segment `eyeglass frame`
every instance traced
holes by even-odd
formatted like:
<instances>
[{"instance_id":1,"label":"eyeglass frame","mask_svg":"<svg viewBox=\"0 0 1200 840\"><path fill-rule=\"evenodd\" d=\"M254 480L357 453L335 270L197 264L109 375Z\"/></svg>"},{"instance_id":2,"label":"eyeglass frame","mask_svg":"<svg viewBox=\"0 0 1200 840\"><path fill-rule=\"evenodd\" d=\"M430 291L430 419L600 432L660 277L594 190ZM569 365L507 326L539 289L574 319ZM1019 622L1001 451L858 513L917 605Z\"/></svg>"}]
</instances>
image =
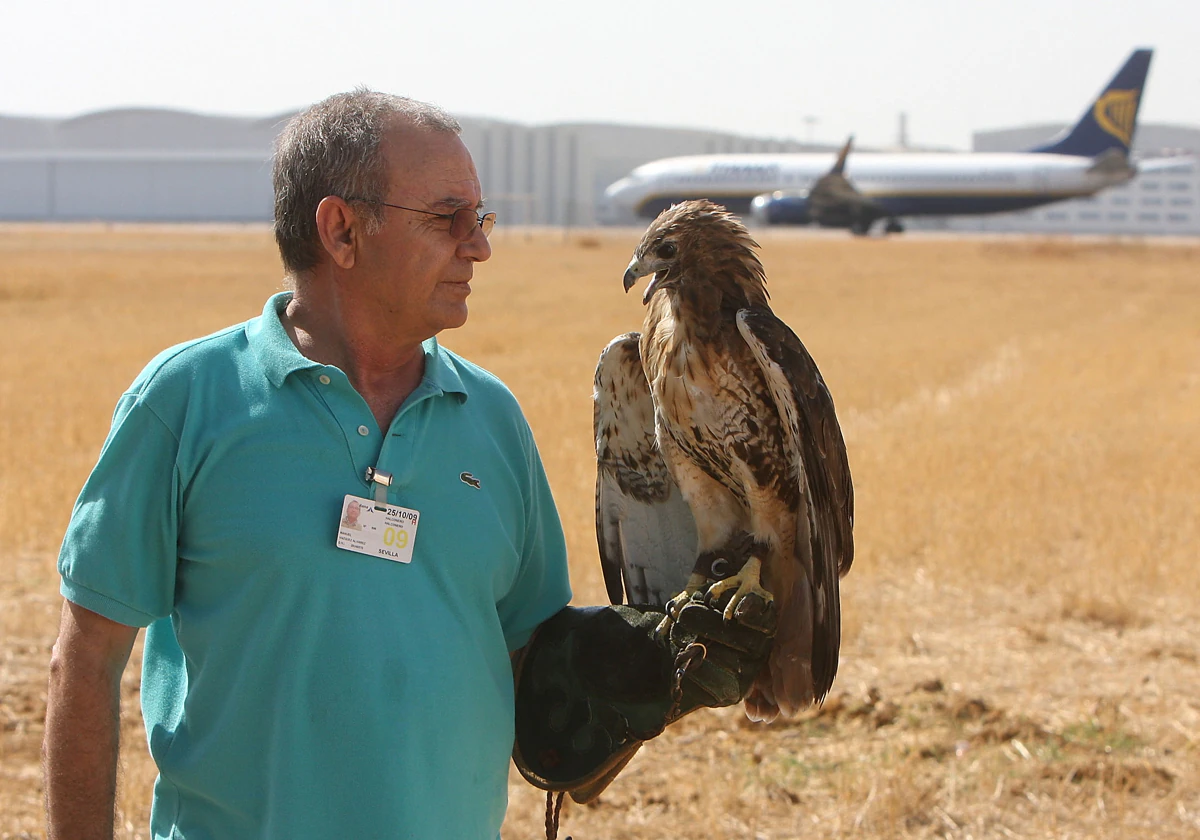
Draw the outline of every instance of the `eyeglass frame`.
<instances>
[{"instance_id":1,"label":"eyeglass frame","mask_svg":"<svg viewBox=\"0 0 1200 840\"><path fill-rule=\"evenodd\" d=\"M497 215L494 211L481 214L468 207L459 208L450 213L440 213L397 205L379 200L374 200L358 197L347 197L344 201L356 201L380 205L450 220L452 231L454 224L454 219L462 212L472 213L475 217L474 224L468 229L468 233L462 237L452 237L461 242L469 241L474 232L474 227L478 225L487 239L496 222Z\"/></svg>"}]
</instances>

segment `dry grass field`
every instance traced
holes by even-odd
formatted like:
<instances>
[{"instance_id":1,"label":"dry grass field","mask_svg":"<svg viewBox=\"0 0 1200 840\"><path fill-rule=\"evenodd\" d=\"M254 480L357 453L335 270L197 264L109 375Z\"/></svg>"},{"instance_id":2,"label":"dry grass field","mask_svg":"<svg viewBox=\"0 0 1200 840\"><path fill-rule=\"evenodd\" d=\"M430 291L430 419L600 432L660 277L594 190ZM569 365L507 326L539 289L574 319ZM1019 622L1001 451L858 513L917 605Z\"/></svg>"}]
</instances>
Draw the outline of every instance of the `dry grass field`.
<instances>
[{"instance_id":1,"label":"dry grass field","mask_svg":"<svg viewBox=\"0 0 1200 840\"><path fill-rule=\"evenodd\" d=\"M728 838L1185 838L1200 831L1200 246L1176 243L912 237L884 241L769 232L761 238L775 308L812 350L833 393L849 447L858 503L855 565L843 583L845 635L841 672L825 708L796 721L751 727L737 710L697 713L645 748L596 804L564 808L562 832L577 839L705 837ZM42 837L39 758L46 668L59 608L54 556L75 495L99 451L116 398L145 362L165 346L253 316L281 283L278 262L266 229L48 228L0 227L0 837ZM537 436L567 529L577 604L604 600L594 541L590 386L595 357L610 337L641 325L640 295L622 295L620 279L638 232L531 233L496 230L494 258L477 272L470 323L444 342L499 374L517 392ZM145 837L152 774L137 709L137 668L126 672L121 837ZM542 836L542 797L513 774L506 840Z\"/></svg>"}]
</instances>

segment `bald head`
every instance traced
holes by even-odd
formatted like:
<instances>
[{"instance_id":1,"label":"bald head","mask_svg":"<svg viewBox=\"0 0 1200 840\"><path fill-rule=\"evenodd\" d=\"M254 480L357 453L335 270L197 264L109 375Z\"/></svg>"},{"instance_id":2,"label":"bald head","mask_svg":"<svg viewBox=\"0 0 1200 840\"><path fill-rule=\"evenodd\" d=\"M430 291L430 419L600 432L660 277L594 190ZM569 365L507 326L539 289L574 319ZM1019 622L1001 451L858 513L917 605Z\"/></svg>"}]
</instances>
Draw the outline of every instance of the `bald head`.
<instances>
[{"instance_id":1,"label":"bald head","mask_svg":"<svg viewBox=\"0 0 1200 840\"><path fill-rule=\"evenodd\" d=\"M314 267L321 258L321 245L316 226L316 210L322 199L329 196L366 198L369 202L383 200L388 189L389 165L398 163L387 158L403 155L406 149L423 145L409 142L431 132L459 135L462 126L451 116L436 106L403 97L363 89L334 95L302 112L291 120L277 139L273 170L275 202L275 236L286 271L295 276ZM366 202L361 208L366 224L377 229L382 222L381 207Z\"/></svg>"}]
</instances>

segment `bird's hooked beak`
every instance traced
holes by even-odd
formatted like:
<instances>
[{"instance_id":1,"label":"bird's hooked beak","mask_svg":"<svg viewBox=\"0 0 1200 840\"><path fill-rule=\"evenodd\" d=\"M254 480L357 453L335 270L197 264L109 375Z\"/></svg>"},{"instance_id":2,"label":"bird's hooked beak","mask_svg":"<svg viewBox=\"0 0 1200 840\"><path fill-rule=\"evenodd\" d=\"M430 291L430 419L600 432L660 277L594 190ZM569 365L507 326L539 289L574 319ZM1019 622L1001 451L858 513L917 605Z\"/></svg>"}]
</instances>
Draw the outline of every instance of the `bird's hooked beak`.
<instances>
[{"instance_id":1,"label":"bird's hooked beak","mask_svg":"<svg viewBox=\"0 0 1200 840\"><path fill-rule=\"evenodd\" d=\"M635 254L628 266L623 278L623 286L627 293L641 277L651 273L652 269L644 268L637 254ZM651 297L665 275L665 271L660 273L656 273L654 278L648 285L643 295L642 301L644 305L648 303Z\"/></svg>"}]
</instances>

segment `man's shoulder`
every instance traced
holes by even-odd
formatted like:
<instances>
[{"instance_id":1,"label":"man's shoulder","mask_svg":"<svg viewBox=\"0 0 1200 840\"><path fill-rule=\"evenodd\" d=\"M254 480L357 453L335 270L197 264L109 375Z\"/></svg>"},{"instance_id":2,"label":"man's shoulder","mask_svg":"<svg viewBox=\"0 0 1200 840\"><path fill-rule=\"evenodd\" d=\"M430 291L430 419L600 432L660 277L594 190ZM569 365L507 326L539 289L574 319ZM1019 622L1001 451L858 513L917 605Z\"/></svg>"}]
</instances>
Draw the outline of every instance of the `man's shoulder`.
<instances>
[{"instance_id":1,"label":"man's shoulder","mask_svg":"<svg viewBox=\"0 0 1200 840\"><path fill-rule=\"evenodd\" d=\"M442 363L455 372L470 399L481 398L487 400L495 400L499 405L506 406L520 414L520 408L516 398L509 387L494 373L439 344L438 351Z\"/></svg>"},{"instance_id":2,"label":"man's shoulder","mask_svg":"<svg viewBox=\"0 0 1200 840\"><path fill-rule=\"evenodd\" d=\"M145 367L131 385L130 391L141 392L151 388L158 388L177 382L188 382L214 368L221 368L234 364L237 354L247 348L245 323L239 323L207 335L176 344L160 352Z\"/></svg>"}]
</instances>

